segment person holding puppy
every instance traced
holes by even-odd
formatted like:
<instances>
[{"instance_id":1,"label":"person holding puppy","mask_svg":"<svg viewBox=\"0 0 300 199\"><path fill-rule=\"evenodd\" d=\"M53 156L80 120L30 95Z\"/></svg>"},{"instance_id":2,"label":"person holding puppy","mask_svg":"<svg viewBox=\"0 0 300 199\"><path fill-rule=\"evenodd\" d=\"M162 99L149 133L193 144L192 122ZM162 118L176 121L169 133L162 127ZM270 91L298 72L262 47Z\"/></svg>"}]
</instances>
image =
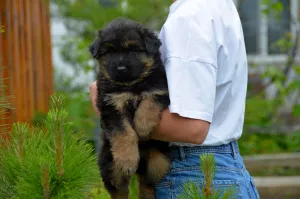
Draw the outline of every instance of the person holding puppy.
<instances>
[{"instance_id":1,"label":"person holding puppy","mask_svg":"<svg viewBox=\"0 0 300 199\"><path fill-rule=\"evenodd\" d=\"M236 141L241 137L243 128L248 74L246 51L242 27L238 13L232 0L177 0L170 6L169 15L160 32L162 59L166 70L170 100L170 106L163 111L160 123L151 135L152 139L171 142L174 158L171 169L162 181L155 186L156 198L161 199L176 198L181 193L184 182L191 181L198 182L201 187L202 175L199 168L200 158L201 153L213 153L216 160L217 172L213 184L216 189L226 186L234 186L238 188L236 194L237 198L247 198L258 199L259 195L251 176L245 167ZM95 81L90 86L90 98L95 111L100 114L96 107L97 85Z\"/></svg>"}]
</instances>

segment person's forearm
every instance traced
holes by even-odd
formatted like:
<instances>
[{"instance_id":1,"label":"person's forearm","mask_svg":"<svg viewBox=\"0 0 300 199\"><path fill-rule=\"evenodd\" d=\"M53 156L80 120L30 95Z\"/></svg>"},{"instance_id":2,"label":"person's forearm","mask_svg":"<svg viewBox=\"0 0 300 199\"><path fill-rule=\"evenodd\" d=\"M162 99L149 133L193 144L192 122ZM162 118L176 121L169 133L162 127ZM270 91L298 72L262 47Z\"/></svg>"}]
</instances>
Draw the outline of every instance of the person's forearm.
<instances>
[{"instance_id":1,"label":"person's forearm","mask_svg":"<svg viewBox=\"0 0 300 199\"><path fill-rule=\"evenodd\" d=\"M170 142L180 142L198 144L202 144L204 141L207 135L209 127L209 123L204 121L186 118L184 118L178 115L179 114L174 114L170 113L169 109L167 109L163 111L160 123L157 127L157 128L151 135L151 139L153 139L165 141Z\"/></svg>"}]
</instances>

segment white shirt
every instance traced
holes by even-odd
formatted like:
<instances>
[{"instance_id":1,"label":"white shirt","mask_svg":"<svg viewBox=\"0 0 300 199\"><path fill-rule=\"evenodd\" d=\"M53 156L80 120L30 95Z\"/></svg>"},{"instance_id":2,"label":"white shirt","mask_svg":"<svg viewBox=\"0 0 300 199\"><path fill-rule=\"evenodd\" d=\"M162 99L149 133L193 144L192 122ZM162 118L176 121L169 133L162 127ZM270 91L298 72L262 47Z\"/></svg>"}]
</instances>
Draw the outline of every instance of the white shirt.
<instances>
[{"instance_id":1,"label":"white shirt","mask_svg":"<svg viewBox=\"0 0 300 199\"><path fill-rule=\"evenodd\" d=\"M169 15L160 33L160 38L162 42L161 52L163 61L165 65L167 76L171 103L169 107L171 113L176 113L183 117L204 120L211 123L207 138L202 145L215 145L226 144L240 137L243 129L248 72L247 61L243 32L240 19L234 3L230 0L178 0L171 5ZM193 144L174 143L181 145L191 145Z\"/></svg>"}]
</instances>

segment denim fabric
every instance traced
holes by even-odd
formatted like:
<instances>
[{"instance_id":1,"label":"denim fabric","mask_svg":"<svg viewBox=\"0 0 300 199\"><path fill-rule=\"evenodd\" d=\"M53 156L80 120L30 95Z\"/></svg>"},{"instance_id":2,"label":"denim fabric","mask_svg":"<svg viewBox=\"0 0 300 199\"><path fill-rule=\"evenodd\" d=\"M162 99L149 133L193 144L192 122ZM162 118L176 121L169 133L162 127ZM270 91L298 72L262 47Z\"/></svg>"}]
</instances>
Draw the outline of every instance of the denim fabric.
<instances>
[{"instance_id":1,"label":"denim fabric","mask_svg":"<svg viewBox=\"0 0 300 199\"><path fill-rule=\"evenodd\" d=\"M214 155L216 162L217 171L213 182L213 186L216 189L220 189L234 186L236 191L236 199L259 199L259 195L252 178L246 169L241 156L240 155L237 142L235 141L228 144L219 146L206 146L184 147L174 146L172 147L174 158L170 172L163 181L155 185L156 197L158 199L176 199L181 192L184 182L188 181L192 181L198 184L202 187L203 174L200 170L200 155L204 153L210 153Z\"/></svg>"}]
</instances>

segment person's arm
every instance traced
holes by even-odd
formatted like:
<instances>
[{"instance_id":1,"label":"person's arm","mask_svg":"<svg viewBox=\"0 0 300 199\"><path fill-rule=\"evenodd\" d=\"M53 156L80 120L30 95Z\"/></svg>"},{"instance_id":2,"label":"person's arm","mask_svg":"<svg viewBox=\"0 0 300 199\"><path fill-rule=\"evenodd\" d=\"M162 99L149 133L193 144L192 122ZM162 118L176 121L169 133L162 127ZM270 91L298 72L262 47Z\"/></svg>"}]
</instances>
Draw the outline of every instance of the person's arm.
<instances>
[{"instance_id":1,"label":"person's arm","mask_svg":"<svg viewBox=\"0 0 300 199\"><path fill-rule=\"evenodd\" d=\"M206 121L202 120L188 118L182 117L175 113L170 113L170 109L165 109L162 113L161 120L155 131L151 135L151 139L159 140L163 141L172 142L179 142L197 144L202 144L207 136L210 125L210 123Z\"/></svg>"}]
</instances>

